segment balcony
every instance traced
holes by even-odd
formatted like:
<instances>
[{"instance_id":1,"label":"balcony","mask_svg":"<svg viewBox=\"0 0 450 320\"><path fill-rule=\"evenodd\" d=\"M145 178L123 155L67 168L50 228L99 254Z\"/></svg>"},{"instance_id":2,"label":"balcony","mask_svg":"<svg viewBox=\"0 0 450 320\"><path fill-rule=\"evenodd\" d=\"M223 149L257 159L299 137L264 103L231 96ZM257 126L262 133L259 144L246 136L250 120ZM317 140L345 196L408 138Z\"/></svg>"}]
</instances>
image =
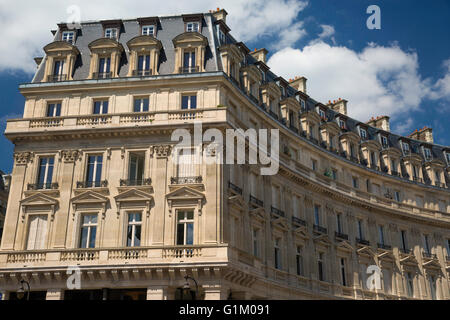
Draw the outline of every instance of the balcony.
<instances>
[{"instance_id":1,"label":"balcony","mask_svg":"<svg viewBox=\"0 0 450 320\"><path fill-rule=\"evenodd\" d=\"M190 66L186 67L180 67L179 69L179 73L183 74L188 73L198 73L199 71L199 67L197 66Z\"/></svg>"},{"instance_id":2,"label":"balcony","mask_svg":"<svg viewBox=\"0 0 450 320\"><path fill-rule=\"evenodd\" d=\"M271 207L271 213L277 215L275 216L285 217L285 212L276 208L272 206Z\"/></svg>"},{"instance_id":3,"label":"balcony","mask_svg":"<svg viewBox=\"0 0 450 320\"><path fill-rule=\"evenodd\" d=\"M347 242L349 238L348 235L340 232L337 232L336 230L335 234L335 238L339 240L347 240Z\"/></svg>"},{"instance_id":4,"label":"balcony","mask_svg":"<svg viewBox=\"0 0 450 320\"><path fill-rule=\"evenodd\" d=\"M59 184L57 183L37 183L35 184L28 184L27 189L28 191L43 190L56 190L59 188Z\"/></svg>"},{"instance_id":5,"label":"balcony","mask_svg":"<svg viewBox=\"0 0 450 320\"><path fill-rule=\"evenodd\" d=\"M248 95L248 96L255 104L260 105L259 100L251 94Z\"/></svg>"},{"instance_id":6,"label":"balcony","mask_svg":"<svg viewBox=\"0 0 450 320\"><path fill-rule=\"evenodd\" d=\"M269 109L268 112L271 116L277 120L279 119L278 115L273 111Z\"/></svg>"},{"instance_id":7,"label":"balcony","mask_svg":"<svg viewBox=\"0 0 450 320\"><path fill-rule=\"evenodd\" d=\"M290 124L289 129L297 134L299 133L299 130L294 126L291 125Z\"/></svg>"},{"instance_id":8,"label":"balcony","mask_svg":"<svg viewBox=\"0 0 450 320\"><path fill-rule=\"evenodd\" d=\"M264 202L251 195L250 194L249 203L254 205L258 207L264 207Z\"/></svg>"},{"instance_id":9,"label":"balcony","mask_svg":"<svg viewBox=\"0 0 450 320\"><path fill-rule=\"evenodd\" d=\"M67 79L67 75L63 74L59 75L50 75L47 77L47 81L50 82L57 82L66 81Z\"/></svg>"},{"instance_id":10,"label":"balcony","mask_svg":"<svg viewBox=\"0 0 450 320\"><path fill-rule=\"evenodd\" d=\"M112 72L100 72L96 73L93 73L93 79L108 79L112 78Z\"/></svg>"},{"instance_id":11,"label":"balcony","mask_svg":"<svg viewBox=\"0 0 450 320\"><path fill-rule=\"evenodd\" d=\"M108 181L106 180L102 180L104 181L85 181L77 182L77 187L78 189L91 188L107 188L108 186Z\"/></svg>"},{"instance_id":12,"label":"balcony","mask_svg":"<svg viewBox=\"0 0 450 320\"><path fill-rule=\"evenodd\" d=\"M236 193L240 195L244 194L242 189L231 182L230 181L228 185L229 189L230 189Z\"/></svg>"},{"instance_id":13,"label":"balcony","mask_svg":"<svg viewBox=\"0 0 450 320\"><path fill-rule=\"evenodd\" d=\"M423 257L427 259L430 259L437 260L437 256L438 255L427 252L423 251L422 254Z\"/></svg>"},{"instance_id":14,"label":"balcony","mask_svg":"<svg viewBox=\"0 0 450 320\"><path fill-rule=\"evenodd\" d=\"M307 225L305 220L295 217L292 217L292 222L294 225L301 226L305 226L306 228L306 224Z\"/></svg>"},{"instance_id":15,"label":"balcony","mask_svg":"<svg viewBox=\"0 0 450 320\"><path fill-rule=\"evenodd\" d=\"M380 167L375 164L371 164L370 167L372 169L378 171L380 170Z\"/></svg>"},{"instance_id":16,"label":"balcony","mask_svg":"<svg viewBox=\"0 0 450 320\"><path fill-rule=\"evenodd\" d=\"M313 225L313 230L318 233L326 234L327 232L327 228L317 225Z\"/></svg>"},{"instance_id":17,"label":"balcony","mask_svg":"<svg viewBox=\"0 0 450 320\"><path fill-rule=\"evenodd\" d=\"M377 246L379 249L390 250L392 249L391 245L389 245L382 243L377 243Z\"/></svg>"},{"instance_id":18,"label":"balcony","mask_svg":"<svg viewBox=\"0 0 450 320\"><path fill-rule=\"evenodd\" d=\"M400 173L401 172L395 171L391 171L391 175L399 177L401 176Z\"/></svg>"},{"instance_id":19,"label":"balcony","mask_svg":"<svg viewBox=\"0 0 450 320\"><path fill-rule=\"evenodd\" d=\"M359 238L355 238L356 243L362 245L369 246L370 244L371 243L367 240Z\"/></svg>"},{"instance_id":20,"label":"balcony","mask_svg":"<svg viewBox=\"0 0 450 320\"><path fill-rule=\"evenodd\" d=\"M120 186L147 186L151 185L152 181L150 178L146 178L148 179L134 180L127 180L121 179L120 182Z\"/></svg>"},{"instance_id":21,"label":"balcony","mask_svg":"<svg viewBox=\"0 0 450 320\"><path fill-rule=\"evenodd\" d=\"M151 76L153 74L151 69L149 70L134 70L132 73L133 76L136 77L140 77Z\"/></svg>"},{"instance_id":22,"label":"balcony","mask_svg":"<svg viewBox=\"0 0 450 320\"><path fill-rule=\"evenodd\" d=\"M405 248L401 248L399 249L402 254L408 255L412 255L414 253L413 250L414 249Z\"/></svg>"},{"instance_id":23,"label":"balcony","mask_svg":"<svg viewBox=\"0 0 450 320\"><path fill-rule=\"evenodd\" d=\"M192 177L171 177L171 184L174 185L193 184L200 184L204 181L203 180L202 176L194 176Z\"/></svg>"},{"instance_id":24,"label":"balcony","mask_svg":"<svg viewBox=\"0 0 450 320\"><path fill-rule=\"evenodd\" d=\"M319 143L318 139L314 138L311 134L309 137L309 140L313 143L317 145L319 145Z\"/></svg>"}]
</instances>

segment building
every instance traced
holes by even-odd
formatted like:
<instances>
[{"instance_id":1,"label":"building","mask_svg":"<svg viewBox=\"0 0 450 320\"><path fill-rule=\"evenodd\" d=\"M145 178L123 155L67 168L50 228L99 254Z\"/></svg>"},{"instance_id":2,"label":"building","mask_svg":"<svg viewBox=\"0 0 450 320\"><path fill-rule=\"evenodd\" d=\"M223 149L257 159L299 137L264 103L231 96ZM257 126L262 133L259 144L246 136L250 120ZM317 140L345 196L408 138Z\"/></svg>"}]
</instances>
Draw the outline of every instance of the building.
<instances>
[{"instance_id":1,"label":"building","mask_svg":"<svg viewBox=\"0 0 450 320\"><path fill-rule=\"evenodd\" d=\"M427 127L407 138L390 132L388 117L373 118L366 124L347 116L347 100L338 99L325 105L308 96L305 77L288 81L272 73L266 63L267 49L251 50L233 38L226 23L227 11L219 10L202 14L88 22L75 26L60 24L54 34L54 41L44 47L45 57L36 59L39 67L31 83L21 85L20 90L26 99L23 118L8 121L5 136L16 145L8 206L0 253L0 287L5 299L15 299L20 280L30 283L31 299L179 299L188 274L199 283L199 299L449 299L450 243L450 148L432 143L432 130ZM204 144L181 148L170 138L174 130L182 128L193 131L194 123L201 123L204 130L215 128L223 132L228 128L280 129L280 170L273 176L260 176L260 165L233 165L202 161L201 165L189 160L214 158L218 154ZM77 276L82 290L76 290Z\"/></svg>"},{"instance_id":2,"label":"building","mask_svg":"<svg viewBox=\"0 0 450 320\"><path fill-rule=\"evenodd\" d=\"M5 174L4 172L0 170L0 242L2 237L3 231L4 222L6 213L8 197L9 180L10 176Z\"/></svg>"}]
</instances>

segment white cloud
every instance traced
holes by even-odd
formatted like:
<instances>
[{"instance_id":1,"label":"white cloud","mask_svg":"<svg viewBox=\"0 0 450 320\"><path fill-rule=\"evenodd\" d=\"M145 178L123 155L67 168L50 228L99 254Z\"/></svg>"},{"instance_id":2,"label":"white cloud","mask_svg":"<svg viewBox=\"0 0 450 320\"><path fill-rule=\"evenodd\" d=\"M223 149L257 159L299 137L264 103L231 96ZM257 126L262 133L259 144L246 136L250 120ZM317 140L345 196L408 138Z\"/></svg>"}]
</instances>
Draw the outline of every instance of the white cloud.
<instances>
[{"instance_id":1,"label":"white cloud","mask_svg":"<svg viewBox=\"0 0 450 320\"><path fill-rule=\"evenodd\" d=\"M319 38L323 39L328 38L335 34L335 30L333 26L329 25L325 25L324 24L320 25L323 31L319 34Z\"/></svg>"},{"instance_id":2,"label":"white cloud","mask_svg":"<svg viewBox=\"0 0 450 320\"><path fill-rule=\"evenodd\" d=\"M280 31L279 36L279 41L274 43L271 48L278 49L282 49L288 47L290 47L295 44L295 43L306 35L307 35L307 31L303 28L305 24L301 21L294 24L290 27Z\"/></svg>"},{"instance_id":3,"label":"white cloud","mask_svg":"<svg viewBox=\"0 0 450 320\"><path fill-rule=\"evenodd\" d=\"M305 76L308 80L308 93L313 97L324 103L340 97L349 100L348 109L351 116L363 121L377 115L388 115L394 117L398 117L408 111L417 110L426 93L427 89L418 72L418 61L416 53L404 51L395 45L388 47L369 45L361 52L356 52L342 46L332 46L321 41L311 43L302 50L289 48L284 49L274 54L268 62L274 72L291 79L296 76Z\"/></svg>"},{"instance_id":4,"label":"white cloud","mask_svg":"<svg viewBox=\"0 0 450 320\"><path fill-rule=\"evenodd\" d=\"M14 1L6 0L0 0L0 52L1 56L0 65L0 71L9 70L23 70L32 73L35 69L33 57L42 55L42 48L52 40L50 30L55 29L58 22L68 22L70 15L66 9L74 4L80 7L82 21L116 18L132 18L136 17L199 12L207 12L218 7L226 9L229 14L227 21L235 37L243 41L254 40L263 35L271 35L290 28L295 23L298 13L306 7L308 1L284 0L249 0L244 2L240 0L199 0L183 1L167 0L163 2L155 0L144 1L140 0L111 0L107 2L96 2L89 0L44 0L38 1L18 0Z\"/></svg>"},{"instance_id":5,"label":"white cloud","mask_svg":"<svg viewBox=\"0 0 450 320\"><path fill-rule=\"evenodd\" d=\"M450 101L450 59L447 60L443 62L443 67L444 67L446 71L445 75L434 84L429 94L430 98L435 99L445 99L449 101Z\"/></svg>"},{"instance_id":6,"label":"white cloud","mask_svg":"<svg viewBox=\"0 0 450 320\"><path fill-rule=\"evenodd\" d=\"M412 127L414 123L414 120L410 117L402 121L401 121L397 124L394 126L393 131L396 133L403 135L407 135L413 132Z\"/></svg>"}]
</instances>

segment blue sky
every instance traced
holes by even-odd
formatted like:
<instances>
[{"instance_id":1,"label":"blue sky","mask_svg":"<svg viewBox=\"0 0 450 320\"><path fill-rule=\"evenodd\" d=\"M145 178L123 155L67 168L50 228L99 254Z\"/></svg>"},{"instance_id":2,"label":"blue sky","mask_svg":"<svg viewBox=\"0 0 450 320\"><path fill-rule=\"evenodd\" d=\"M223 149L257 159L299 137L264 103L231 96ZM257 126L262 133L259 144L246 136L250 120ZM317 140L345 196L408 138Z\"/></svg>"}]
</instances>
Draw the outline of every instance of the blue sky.
<instances>
[{"instance_id":1,"label":"blue sky","mask_svg":"<svg viewBox=\"0 0 450 320\"><path fill-rule=\"evenodd\" d=\"M3 40L0 46L0 127L3 132L8 118L21 117L24 101L18 90L19 84L30 82L34 68L33 57L42 56L42 48L52 40L50 30L56 28L56 23L69 20L74 14L68 10L73 3L79 7L81 21L111 18L123 18L192 12L205 12L218 7L226 9L229 13L228 22L236 39L245 41L249 49L264 47L269 50L268 64L274 72L288 79L298 75L308 77L308 92L312 97L325 103L329 100L343 98L349 100L349 115L366 122L371 116L391 115L391 131L407 135L415 129L427 126L432 127L436 144L450 145L450 135L449 130L450 116L450 0L421 1L403 0L376 1L356 0L254 0L242 1L238 0L216 1L195 0L183 2L168 0L162 5L160 1L152 0L144 2L137 0L124 1L110 0L106 8L103 2L88 0L59 1L43 0L39 2L0 0L0 35ZM9 172L12 166L13 145L2 135L0 143L3 154L0 158L0 169ZM381 30L370 30L366 29L367 7L373 4L381 8Z\"/></svg>"}]
</instances>

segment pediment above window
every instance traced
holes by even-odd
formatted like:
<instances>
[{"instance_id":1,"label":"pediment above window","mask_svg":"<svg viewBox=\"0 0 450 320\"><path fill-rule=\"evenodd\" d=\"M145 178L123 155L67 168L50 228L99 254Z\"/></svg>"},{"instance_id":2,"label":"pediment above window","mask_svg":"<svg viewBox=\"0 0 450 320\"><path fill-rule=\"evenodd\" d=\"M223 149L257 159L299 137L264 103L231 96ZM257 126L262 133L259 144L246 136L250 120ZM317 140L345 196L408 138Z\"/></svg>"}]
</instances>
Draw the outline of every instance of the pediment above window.
<instances>
[{"instance_id":1,"label":"pediment above window","mask_svg":"<svg viewBox=\"0 0 450 320\"><path fill-rule=\"evenodd\" d=\"M145 49L149 49L155 48L159 50L163 47L162 46L161 41L151 36L147 35L142 35L133 38L127 42L127 45L130 50Z\"/></svg>"},{"instance_id":2,"label":"pediment above window","mask_svg":"<svg viewBox=\"0 0 450 320\"><path fill-rule=\"evenodd\" d=\"M139 205L147 207L147 216L149 216L151 207L154 203L154 198L150 193L137 188L132 188L122 192L118 195L114 197L117 205L117 214L119 215L121 209L127 206Z\"/></svg>"},{"instance_id":3,"label":"pediment above window","mask_svg":"<svg viewBox=\"0 0 450 320\"><path fill-rule=\"evenodd\" d=\"M88 46L91 51L91 52L98 51L117 51L123 52L124 50L122 44L117 41L113 39L107 38L102 38L95 40L88 45Z\"/></svg>"},{"instance_id":4,"label":"pediment above window","mask_svg":"<svg viewBox=\"0 0 450 320\"><path fill-rule=\"evenodd\" d=\"M352 142L356 143L359 142L360 138L355 132L351 131L347 131L340 134L340 139L342 140L346 138Z\"/></svg>"},{"instance_id":5,"label":"pediment above window","mask_svg":"<svg viewBox=\"0 0 450 320\"><path fill-rule=\"evenodd\" d=\"M234 206L238 208L245 209L249 206L247 204L241 195L233 195L228 198L228 201L231 206Z\"/></svg>"},{"instance_id":6,"label":"pediment above window","mask_svg":"<svg viewBox=\"0 0 450 320\"><path fill-rule=\"evenodd\" d=\"M66 41L56 41L49 44L44 47L44 50L47 55L58 56L65 56L71 54L75 55L75 56L80 54L80 53L77 47L71 44Z\"/></svg>"},{"instance_id":7,"label":"pediment above window","mask_svg":"<svg viewBox=\"0 0 450 320\"><path fill-rule=\"evenodd\" d=\"M198 46L197 45L206 47L208 45L208 41L206 37L201 34L197 32L186 32L177 36L172 40L175 47L185 47L190 45L194 46Z\"/></svg>"},{"instance_id":8,"label":"pediment above window","mask_svg":"<svg viewBox=\"0 0 450 320\"><path fill-rule=\"evenodd\" d=\"M340 128L337 123L333 121L328 121L330 122L326 122L321 125L321 129L324 129L331 133L338 135L340 131Z\"/></svg>"},{"instance_id":9,"label":"pediment above window","mask_svg":"<svg viewBox=\"0 0 450 320\"><path fill-rule=\"evenodd\" d=\"M342 240L337 244L336 249L339 250L347 252L353 252L354 249L348 241L344 240Z\"/></svg>"},{"instance_id":10,"label":"pediment above window","mask_svg":"<svg viewBox=\"0 0 450 320\"><path fill-rule=\"evenodd\" d=\"M380 151L381 149L381 145L378 141L374 140L364 140L366 141L362 141L361 144L362 147L366 147L372 150L375 150Z\"/></svg>"},{"instance_id":11,"label":"pediment above window","mask_svg":"<svg viewBox=\"0 0 450 320\"><path fill-rule=\"evenodd\" d=\"M262 75L260 71L257 66L252 64L253 65L248 65L240 69L242 70L244 78L247 74L248 75L252 82L260 82L262 79Z\"/></svg>"},{"instance_id":12,"label":"pediment above window","mask_svg":"<svg viewBox=\"0 0 450 320\"><path fill-rule=\"evenodd\" d=\"M394 147L389 147L387 148L382 150L381 152L382 154L386 154L392 157L395 157L400 158L402 156L402 152L398 149Z\"/></svg>"},{"instance_id":13,"label":"pediment above window","mask_svg":"<svg viewBox=\"0 0 450 320\"><path fill-rule=\"evenodd\" d=\"M44 193L36 193L32 195L21 200L20 204L22 208L22 220L24 220L26 212L31 209L40 210L51 210L52 214L52 220L56 210L59 205L59 201L56 199Z\"/></svg>"},{"instance_id":14,"label":"pediment above window","mask_svg":"<svg viewBox=\"0 0 450 320\"><path fill-rule=\"evenodd\" d=\"M72 198L71 201L73 209L74 216L76 211L81 208L84 209L92 208L93 209L101 209L103 216L106 212L106 207L108 203L109 199L101 193L91 190L82 193Z\"/></svg>"},{"instance_id":15,"label":"pediment above window","mask_svg":"<svg viewBox=\"0 0 450 320\"><path fill-rule=\"evenodd\" d=\"M271 223L272 227L275 228L285 231L289 231L289 226L287 223L285 218L281 217L278 218L271 221Z\"/></svg>"},{"instance_id":16,"label":"pediment above window","mask_svg":"<svg viewBox=\"0 0 450 320\"><path fill-rule=\"evenodd\" d=\"M301 118L302 120L305 119L308 121L309 121L312 123L320 123L321 120L319 115L315 111L311 110L306 112L305 112L301 114Z\"/></svg>"},{"instance_id":17,"label":"pediment above window","mask_svg":"<svg viewBox=\"0 0 450 320\"><path fill-rule=\"evenodd\" d=\"M329 239L328 235L324 234L320 234L320 235L315 236L313 240L316 245L321 245L327 247L331 246L331 241Z\"/></svg>"},{"instance_id":18,"label":"pediment above window","mask_svg":"<svg viewBox=\"0 0 450 320\"><path fill-rule=\"evenodd\" d=\"M173 191L166 195L167 200L169 208L169 213L171 216L173 207L182 206L196 206L198 211L199 215L201 215L203 206L205 201L205 195L198 191L189 187L184 186L177 189Z\"/></svg>"}]
</instances>

